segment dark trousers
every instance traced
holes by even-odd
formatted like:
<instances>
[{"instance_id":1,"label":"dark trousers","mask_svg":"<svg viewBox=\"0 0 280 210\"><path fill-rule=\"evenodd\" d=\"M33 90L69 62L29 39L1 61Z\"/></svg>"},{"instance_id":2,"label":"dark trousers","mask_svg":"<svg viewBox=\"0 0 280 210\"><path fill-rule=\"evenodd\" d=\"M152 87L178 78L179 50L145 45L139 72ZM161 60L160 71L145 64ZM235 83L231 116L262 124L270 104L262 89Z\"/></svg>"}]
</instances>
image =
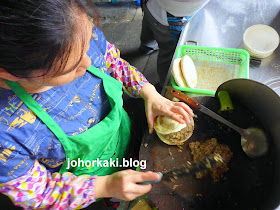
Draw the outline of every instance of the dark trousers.
<instances>
[{"instance_id":1,"label":"dark trousers","mask_svg":"<svg viewBox=\"0 0 280 210\"><path fill-rule=\"evenodd\" d=\"M158 43L159 51L157 61L157 72L160 79L160 87L162 88L168 72L173 56L175 51L176 45L172 39L169 26L167 26L163 25L156 20L151 14L147 8L146 5L143 5L144 16L142 22L141 41L141 46L143 46L148 47L152 49L156 49Z\"/></svg>"}]
</instances>

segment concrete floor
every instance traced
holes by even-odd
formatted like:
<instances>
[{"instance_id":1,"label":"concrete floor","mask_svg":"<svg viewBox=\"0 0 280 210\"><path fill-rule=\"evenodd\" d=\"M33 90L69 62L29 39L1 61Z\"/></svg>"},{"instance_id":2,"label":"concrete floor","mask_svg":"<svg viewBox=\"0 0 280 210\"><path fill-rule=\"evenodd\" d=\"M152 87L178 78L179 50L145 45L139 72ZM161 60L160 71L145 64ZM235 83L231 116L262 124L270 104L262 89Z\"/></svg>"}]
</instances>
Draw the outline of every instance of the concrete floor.
<instances>
[{"instance_id":1,"label":"concrete floor","mask_svg":"<svg viewBox=\"0 0 280 210\"><path fill-rule=\"evenodd\" d=\"M119 49L121 53L121 57L128 61L131 65L135 66L138 70L144 74L150 83L155 84L160 81L156 72L156 66L157 56L158 52L155 52L150 55L139 55L138 48L140 44L140 37L142 20L143 16L142 12L141 7L136 5L136 1L121 1L117 4L113 4L108 2L101 2L95 3L100 13L100 29L103 31L106 38L109 42L113 44Z\"/></svg>"}]
</instances>

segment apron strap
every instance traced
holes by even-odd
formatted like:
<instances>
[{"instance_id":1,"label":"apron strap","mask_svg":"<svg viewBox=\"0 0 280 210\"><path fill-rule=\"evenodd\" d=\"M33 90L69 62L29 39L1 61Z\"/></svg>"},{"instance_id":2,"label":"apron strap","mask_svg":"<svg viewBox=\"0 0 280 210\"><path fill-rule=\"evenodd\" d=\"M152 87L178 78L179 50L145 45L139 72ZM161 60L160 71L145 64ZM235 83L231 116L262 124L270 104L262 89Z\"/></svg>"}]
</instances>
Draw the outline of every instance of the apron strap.
<instances>
[{"instance_id":1,"label":"apron strap","mask_svg":"<svg viewBox=\"0 0 280 210\"><path fill-rule=\"evenodd\" d=\"M122 84L123 85L121 82L110 76L105 73L104 73L99 69L93 66L90 66L87 70L96 76L102 79L104 79L109 80L109 81L114 83L115 84L120 88L122 88ZM105 91L106 93L106 88ZM103 81L104 83L104 80Z\"/></svg>"},{"instance_id":2,"label":"apron strap","mask_svg":"<svg viewBox=\"0 0 280 210\"><path fill-rule=\"evenodd\" d=\"M100 70L97 68L91 65L87 70L93 74L100 78L103 78L105 74Z\"/></svg>"},{"instance_id":3,"label":"apron strap","mask_svg":"<svg viewBox=\"0 0 280 210\"><path fill-rule=\"evenodd\" d=\"M58 125L49 115L46 111L44 111L42 107L36 102L34 98L31 97L29 93L26 92L26 91L19 83L10 81L9 80L5 80L5 81L15 94L22 100L24 104L38 116L43 123L47 125L50 130L55 134L58 139L62 139L68 136L64 133L64 132Z\"/></svg>"}]
</instances>

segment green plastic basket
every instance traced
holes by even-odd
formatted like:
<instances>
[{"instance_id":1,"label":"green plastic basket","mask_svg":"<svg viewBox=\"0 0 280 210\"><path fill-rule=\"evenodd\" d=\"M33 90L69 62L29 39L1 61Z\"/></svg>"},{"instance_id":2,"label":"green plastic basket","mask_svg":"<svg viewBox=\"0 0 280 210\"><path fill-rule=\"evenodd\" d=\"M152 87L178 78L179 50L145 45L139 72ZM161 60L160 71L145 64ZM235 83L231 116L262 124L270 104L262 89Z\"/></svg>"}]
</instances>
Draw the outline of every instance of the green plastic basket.
<instances>
[{"instance_id":1,"label":"green plastic basket","mask_svg":"<svg viewBox=\"0 0 280 210\"><path fill-rule=\"evenodd\" d=\"M171 83L174 88L181 91L204 95L210 95L214 96L217 89L222 83L231 79L238 78L249 78L249 63L250 55L246 50L240 49L223 48L207 47L187 45L182 45L177 48L175 58L181 58L186 55L191 57L195 65L197 73L197 84L195 88L179 87L176 83L172 75L171 79Z\"/></svg>"}]
</instances>

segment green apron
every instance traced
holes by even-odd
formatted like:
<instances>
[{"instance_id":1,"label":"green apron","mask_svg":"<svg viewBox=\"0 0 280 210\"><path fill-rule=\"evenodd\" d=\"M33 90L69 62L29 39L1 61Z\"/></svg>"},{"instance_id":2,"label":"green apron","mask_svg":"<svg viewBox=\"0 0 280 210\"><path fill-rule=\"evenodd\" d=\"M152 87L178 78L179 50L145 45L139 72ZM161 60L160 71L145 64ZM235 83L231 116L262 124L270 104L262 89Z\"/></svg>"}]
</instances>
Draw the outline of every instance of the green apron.
<instances>
[{"instance_id":1,"label":"green apron","mask_svg":"<svg viewBox=\"0 0 280 210\"><path fill-rule=\"evenodd\" d=\"M105 92L106 92L111 108L110 113L100 122L84 132L74 136L67 136L59 126L40 106L17 82L5 81L13 91L23 102L23 103L35 113L57 137L63 146L65 151L66 159L59 172L62 173L68 171L78 176L83 174L92 175L99 175L99 176L112 174L120 169L114 166L110 167L110 159L116 163L122 164L122 160L126 155L130 140L130 131L131 125L129 117L123 108L122 92L122 85L123 84L92 66L88 70L93 74L102 79ZM68 160L78 163L77 166L68 168ZM79 159L80 161L80 167L78 167ZM99 165L98 162L91 163L98 160L99 160ZM84 166L81 164L83 160Z\"/></svg>"}]
</instances>

